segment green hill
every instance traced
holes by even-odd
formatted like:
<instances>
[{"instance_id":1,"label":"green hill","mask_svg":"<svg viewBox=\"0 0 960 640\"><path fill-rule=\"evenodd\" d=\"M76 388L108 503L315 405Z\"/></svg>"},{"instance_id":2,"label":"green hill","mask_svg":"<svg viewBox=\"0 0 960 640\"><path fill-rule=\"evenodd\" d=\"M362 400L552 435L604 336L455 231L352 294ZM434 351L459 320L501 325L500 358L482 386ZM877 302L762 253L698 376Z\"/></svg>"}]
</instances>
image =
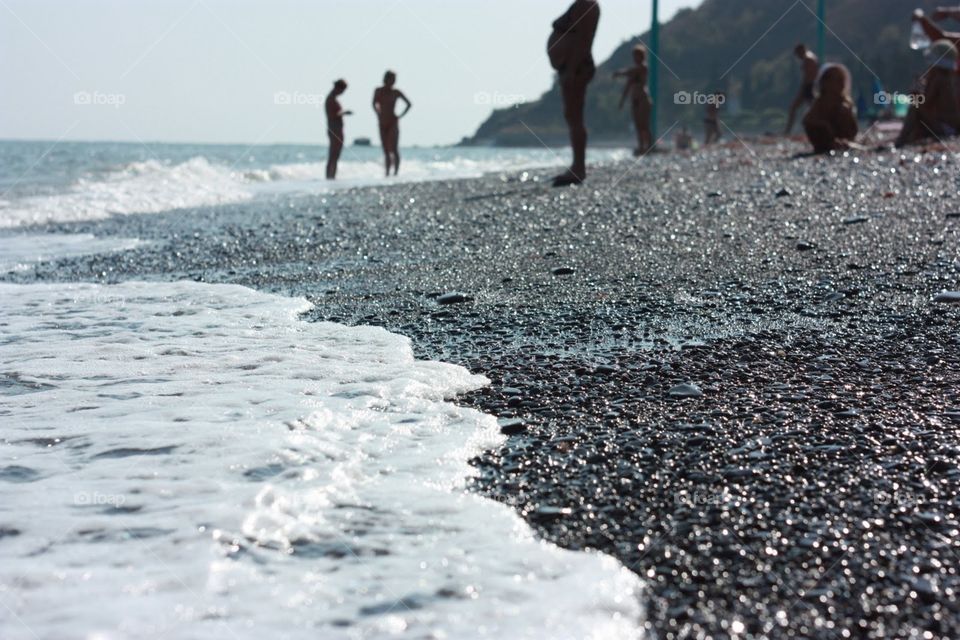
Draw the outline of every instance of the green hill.
<instances>
[{"instance_id":1,"label":"green hill","mask_svg":"<svg viewBox=\"0 0 960 640\"><path fill-rule=\"evenodd\" d=\"M683 10L661 28L661 51L660 134L677 122L700 128L703 107L674 105L675 92L726 90L729 100L722 118L734 131L753 132L781 129L785 120L785 111L799 84L799 67L791 52L796 43L804 42L814 49L817 29L816 0L706 0L699 8ZM888 91L906 90L924 67L921 54L908 49L911 11L918 6L930 12L944 0L827 0L826 61L846 63L854 76L854 97L862 96L872 105L874 75ZM464 144L515 146L538 145L537 137L550 144L566 143L566 132L561 112L557 83L537 101L495 111ZM630 65L630 52L636 41L648 42L649 32L623 43L599 68L588 98L588 119L593 142L633 140L628 110L617 110L622 85L612 79L612 71ZM960 32L960 24L946 25Z\"/></svg>"}]
</instances>

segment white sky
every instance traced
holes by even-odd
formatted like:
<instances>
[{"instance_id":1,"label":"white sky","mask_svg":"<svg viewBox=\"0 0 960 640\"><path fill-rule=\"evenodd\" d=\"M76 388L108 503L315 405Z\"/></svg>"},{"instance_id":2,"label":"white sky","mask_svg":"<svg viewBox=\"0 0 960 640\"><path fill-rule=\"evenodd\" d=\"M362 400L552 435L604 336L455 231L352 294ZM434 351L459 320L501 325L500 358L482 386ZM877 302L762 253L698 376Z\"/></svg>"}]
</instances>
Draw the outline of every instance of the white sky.
<instances>
[{"instance_id":1,"label":"white sky","mask_svg":"<svg viewBox=\"0 0 960 640\"><path fill-rule=\"evenodd\" d=\"M377 135L370 97L387 67L398 71L398 85L415 104L403 127L404 144L448 144L473 133L497 102L536 98L551 85L552 73L546 60L545 47L551 21L566 9L570 0L0 0L0 138L36 139L270 143L275 142L325 143L325 123L319 104L335 78L344 76L351 85L342 102L357 113L347 123L347 138ZM651 0L601 0L603 14L595 48L597 60L605 59L623 40L646 31L650 23ZM700 0L661 0L661 20L668 20L680 7L698 5ZM277 104L277 93L285 93L295 105Z\"/></svg>"}]
</instances>

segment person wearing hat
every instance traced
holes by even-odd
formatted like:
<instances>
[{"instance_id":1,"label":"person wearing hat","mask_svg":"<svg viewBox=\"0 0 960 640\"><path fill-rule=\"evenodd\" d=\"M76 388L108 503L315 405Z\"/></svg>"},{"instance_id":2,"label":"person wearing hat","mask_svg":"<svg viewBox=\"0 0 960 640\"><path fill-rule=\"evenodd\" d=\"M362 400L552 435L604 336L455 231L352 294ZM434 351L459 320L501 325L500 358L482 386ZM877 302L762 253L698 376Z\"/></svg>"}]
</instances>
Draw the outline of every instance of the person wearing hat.
<instances>
[{"instance_id":1,"label":"person wearing hat","mask_svg":"<svg viewBox=\"0 0 960 640\"><path fill-rule=\"evenodd\" d=\"M904 122L903 128L896 142L897 147L932 138L939 140L956 135L960 132L960 104L958 100L955 76L958 58L958 49L949 39L940 39L933 43L926 54L932 65L925 73L922 80L923 90L916 96Z\"/></svg>"},{"instance_id":2,"label":"person wearing hat","mask_svg":"<svg viewBox=\"0 0 960 640\"><path fill-rule=\"evenodd\" d=\"M851 95L851 77L847 68L840 64L826 64L820 71L814 86L815 98L811 107L803 119L804 130L816 153L824 153L847 148L854 142L859 130L856 112Z\"/></svg>"}]
</instances>

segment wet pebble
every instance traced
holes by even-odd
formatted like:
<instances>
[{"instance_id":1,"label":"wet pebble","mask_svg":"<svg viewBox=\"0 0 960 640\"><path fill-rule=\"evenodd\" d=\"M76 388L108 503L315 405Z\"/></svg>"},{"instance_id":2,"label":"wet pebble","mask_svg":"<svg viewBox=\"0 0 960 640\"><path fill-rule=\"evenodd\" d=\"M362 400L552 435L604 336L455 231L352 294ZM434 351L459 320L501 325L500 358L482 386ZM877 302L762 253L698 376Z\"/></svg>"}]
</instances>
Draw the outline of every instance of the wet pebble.
<instances>
[{"instance_id":1,"label":"wet pebble","mask_svg":"<svg viewBox=\"0 0 960 640\"><path fill-rule=\"evenodd\" d=\"M697 386L691 383L685 383L671 387L667 394L671 397L679 399L698 398L703 396L703 391Z\"/></svg>"},{"instance_id":2,"label":"wet pebble","mask_svg":"<svg viewBox=\"0 0 960 640\"><path fill-rule=\"evenodd\" d=\"M439 305L451 305L464 303L473 300L468 296L459 292L450 292L438 296L436 300Z\"/></svg>"}]
</instances>

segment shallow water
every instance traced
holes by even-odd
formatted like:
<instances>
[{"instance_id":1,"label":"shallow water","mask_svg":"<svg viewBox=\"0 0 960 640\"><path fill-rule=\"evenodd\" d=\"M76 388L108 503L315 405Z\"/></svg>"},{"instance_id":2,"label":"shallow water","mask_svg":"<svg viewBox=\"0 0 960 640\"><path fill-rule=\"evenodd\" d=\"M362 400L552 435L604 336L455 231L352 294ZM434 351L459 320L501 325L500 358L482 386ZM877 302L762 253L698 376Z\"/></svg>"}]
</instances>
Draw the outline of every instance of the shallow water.
<instances>
[{"instance_id":1,"label":"shallow water","mask_svg":"<svg viewBox=\"0 0 960 640\"><path fill-rule=\"evenodd\" d=\"M145 244L142 240L128 238L106 237L101 238L90 234L18 234L0 237L0 272L19 271L28 270L32 265L45 261L101 253L106 253L129 250Z\"/></svg>"},{"instance_id":2,"label":"shallow water","mask_svg":"<svg viewBox=\"0 0 960 640\"><path fill-rule=\"evenodd\" d=\"M568 552L534 539L529 528L509 508L464 492L471 456L502 441L494 417L452 405L447 399L487 382L456 366L414 360L408 340L380 329L305 322L298 317L311 305L230 285L131 283L119 285L0 285L0 415L3 425L0 494L0 637L7 638L318 638L475 638L634 638L640 634L641 612L639 579L611 559L596 554Z\"/></svg>"},{"instance_id":3,"label":"shallow water","mask_svg":"<svg viewBox=\"0 0 960 640\"><path fill-rule=\"evenodd\" d=\"M283 145L148 145L108 143L64 143L52 146L48 143L0 141L0 229L56 222L70 222L102 219L115 215L141 214L238 203L258 197L266 199L278 193L324 193L352 187L416 182L481 176L485 173L564 165L569 154L548 149L428 148L404 149L400 176L384 179L381 150L373 147L351 147L345 148L336 182L325 181L326 149L322 147ZM630 158L628 150L609 149L592 152L592 163Z\"/></svg>"}]
</instances>

